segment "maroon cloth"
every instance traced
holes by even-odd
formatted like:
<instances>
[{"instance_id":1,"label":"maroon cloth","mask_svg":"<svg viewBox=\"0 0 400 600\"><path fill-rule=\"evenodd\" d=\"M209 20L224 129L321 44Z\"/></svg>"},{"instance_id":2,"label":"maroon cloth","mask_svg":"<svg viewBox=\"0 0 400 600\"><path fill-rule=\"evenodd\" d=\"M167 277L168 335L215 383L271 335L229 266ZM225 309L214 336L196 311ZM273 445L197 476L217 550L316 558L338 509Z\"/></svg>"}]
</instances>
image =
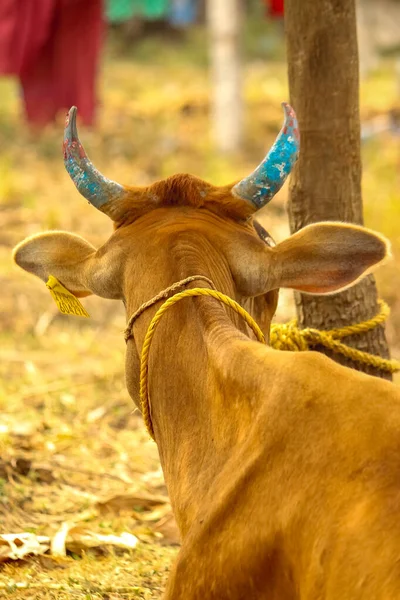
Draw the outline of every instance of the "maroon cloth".
<instances>
[{"instance_id":1,"label":"maroon cloth","mask_svg":"<svg viewBox=\"0 0 400 600\"><path fill-rule=\"evenodd\" d=\"M85 124L92 124L94 117L96 101L96 74L103 35L102 0L0 0L0 74L18 76L21 82L26 116L31 123L41 125L53 121L59 111L66 111L73 105L78 106L80 116Z\"/></svg>"},{"instance_id":2,"label":"maroon cloth","mask_svg":"<svg viewBox=\"0 0 400 600\"><path fill-rule=\"evenodd\" d=\"M284 14L284 0L264 0L265 6L266 4L267 14L272 17L282 17Z\"/></svg>"}]
</instances>

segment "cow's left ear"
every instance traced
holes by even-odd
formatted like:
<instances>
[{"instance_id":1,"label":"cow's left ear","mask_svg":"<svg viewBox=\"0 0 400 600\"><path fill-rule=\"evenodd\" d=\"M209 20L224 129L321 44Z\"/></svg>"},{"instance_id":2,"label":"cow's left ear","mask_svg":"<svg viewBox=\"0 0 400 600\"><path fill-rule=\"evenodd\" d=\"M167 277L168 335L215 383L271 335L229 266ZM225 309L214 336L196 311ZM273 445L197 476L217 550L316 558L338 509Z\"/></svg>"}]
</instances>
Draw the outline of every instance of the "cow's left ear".
<instances>
[{"instance_id":1,"label":"cow's left ear","mask_svg":"<svg viewBox=\"0 0 400 600\"><path fill-rule=\"evenodd\" d=\"M281 287L294 289L304 293L320 295L336 293L354 284L380 263L390 256L390 246L388 241L381 235L366 228L350 224L328 222L309 225L272 248L254 241L231 266L239 289L245 295L256 296Z\"/></svg>"},{"instance_id":2,"label":"cow's left ear","mask_svg":"<svg viewBox=\"0 0 400 600\"><path fill-rule=\"evenodd\" d=\"M17 265L46 282L51 274L55 277L72 293L77 297L81 297L93 294L106 298L117 299L122 297L119 273L115 271L121 268L121 261L115 259L113 250L104 247L98 250L80 236L71 233L59 231L51 231L34 235L26 239L16 246L13 252L13 257Z\"/></svg>"},{"instance_id":3,"label":"cow's left ear","mask_svg":"<svg viewBox=\"0 0 400 600\"><path fill-rule=\"evenodd\" d=\"M355 284L390 256L390 242L380 234L366 228L350 224L326 222L308 225L287 239L276 246L277 260L277 267L274 274L280 287L291 288L307 294L323 295L335 293Z\"/></svg>"}]
</instances>

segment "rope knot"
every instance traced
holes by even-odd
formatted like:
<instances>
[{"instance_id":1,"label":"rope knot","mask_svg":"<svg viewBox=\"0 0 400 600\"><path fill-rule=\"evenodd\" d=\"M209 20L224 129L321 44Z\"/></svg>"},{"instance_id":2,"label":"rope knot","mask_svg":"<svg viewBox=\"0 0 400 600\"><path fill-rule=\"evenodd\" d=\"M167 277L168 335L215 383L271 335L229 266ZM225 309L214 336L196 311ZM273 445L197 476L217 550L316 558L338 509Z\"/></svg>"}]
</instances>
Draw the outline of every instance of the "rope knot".
<instances>
[{"instance_id":1,"label":"rope knot","mask_svg":"<svg viewBox=\"0 0 400 600\"><path fill-rule=\"evenodd\" d=\"M279 350L296 351L304 351L309 349L306 337L304 336L303 331L298 329L296 320L292 320L285 324L275 324L271 326L270 339L270 345L274 348Z\"/></svg>"}]
</instances>

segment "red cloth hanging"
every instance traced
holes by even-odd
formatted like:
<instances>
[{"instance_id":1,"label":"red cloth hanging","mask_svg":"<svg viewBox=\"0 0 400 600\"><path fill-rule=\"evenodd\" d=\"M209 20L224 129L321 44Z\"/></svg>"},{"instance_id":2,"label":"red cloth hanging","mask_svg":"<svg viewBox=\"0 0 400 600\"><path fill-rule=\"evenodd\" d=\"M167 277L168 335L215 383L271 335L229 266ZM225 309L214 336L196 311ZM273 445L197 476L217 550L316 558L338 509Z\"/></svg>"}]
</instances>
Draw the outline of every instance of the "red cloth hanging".
<instances>
[{"instance_id":1,"label":"red cloth hanging","mask_svg":"<svg viewBox=\"0 0 400 600\"><path fill-rule=\"evenodd\" d=\"M95 81L103 34L102 0L18 0L0 0L0 74L15 75L19 77L22 86L25 113L29 122L40 125L53 121L59 111L66 111L73 105L77 105L83 122L89 125L93 123L96 103Z\"/></svg>"},{"instance_id":2,"label":"red cloth hanging","mask_svg":"<svg viewBox=\"0 0 400 600\"><path fill-rule=\"evenodd\" d=\"M283 17L284 13L284 0L264 0L264 4L266 5L267 15L271 17Z\"/></svg>"}]
</instances>

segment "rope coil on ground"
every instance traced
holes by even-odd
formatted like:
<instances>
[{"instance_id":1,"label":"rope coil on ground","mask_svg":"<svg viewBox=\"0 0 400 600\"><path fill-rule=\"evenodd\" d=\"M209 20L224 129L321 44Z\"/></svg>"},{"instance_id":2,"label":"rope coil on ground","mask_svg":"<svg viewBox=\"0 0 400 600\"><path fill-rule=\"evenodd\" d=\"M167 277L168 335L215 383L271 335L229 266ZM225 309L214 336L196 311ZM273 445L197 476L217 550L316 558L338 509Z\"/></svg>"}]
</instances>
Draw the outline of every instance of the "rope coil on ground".
<instances>
[{"instance_id":1,"label":"rope coil on ground","mask_svg":"<svg viewBox=\"0 0 400 600\"><path fill-rule=\"evenodd\" d=\"M299 329L295 319L285 324L275 324L271 326L270 345L276 349L280 350L295 351L304 351L309 350L316 346L321 345L328 349L349 359L362 364L367 365L386 372L393 373L400 370L400 362L393 359L386 359L349 346L340 341L345 337L356 334L359 334L371 330L386 320L390 311L388 306L383 300L379 300L380 312L372 318L364 322L357 324L331 330L322 331L311 328Z\"/></svg>"}]
</instances>

